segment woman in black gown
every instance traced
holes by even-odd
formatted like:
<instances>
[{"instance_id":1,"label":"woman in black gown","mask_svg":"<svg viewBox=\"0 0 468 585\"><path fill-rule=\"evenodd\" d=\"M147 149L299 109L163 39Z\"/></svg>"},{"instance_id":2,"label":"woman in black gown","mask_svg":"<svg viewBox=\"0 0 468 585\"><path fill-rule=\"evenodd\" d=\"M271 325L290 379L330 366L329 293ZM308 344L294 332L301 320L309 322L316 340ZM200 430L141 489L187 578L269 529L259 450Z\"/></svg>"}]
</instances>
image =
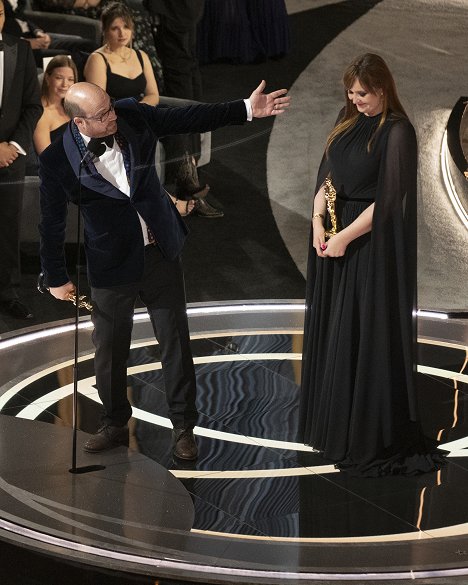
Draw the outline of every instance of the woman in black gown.
<instances>
[{"instance_id":1,"label":"woman in black gown","mask_svg":"<svg viewBox=\"0 0 468 585\"><path fill-rule=\"evenodd\" d=\"M344 72L345 105L329 138L319 171L313 209L311 243L308 265L299 432L301 441L314 447L341 469L357 475L375 476L399 473L411 474L435 470L442 458L420 433L415 387L415 360L417 147L415 132L398 98L393 78L384 61L378 55L366 54L357 58ZM325 180L329 176L336 193L335 209L339 231L327 240L324 233L332 226L325 198Z\"/></svg>"}]
</instances>

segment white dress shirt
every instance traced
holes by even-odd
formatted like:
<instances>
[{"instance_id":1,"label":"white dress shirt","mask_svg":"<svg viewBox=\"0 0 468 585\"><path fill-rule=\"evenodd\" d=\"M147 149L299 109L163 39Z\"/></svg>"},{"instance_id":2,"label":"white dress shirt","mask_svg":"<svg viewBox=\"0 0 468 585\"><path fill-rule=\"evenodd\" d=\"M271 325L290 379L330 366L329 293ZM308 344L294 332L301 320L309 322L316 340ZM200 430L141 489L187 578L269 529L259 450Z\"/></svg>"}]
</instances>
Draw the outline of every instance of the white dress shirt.
<instances>
[{"instance_id":1,"label":"white dress shirt","mask_svg":"<svg viewBox=\"0 0 468 585\"><path fill-rule=\"evenodd\" d=\"M106 151L94 161L95 168L101 176L124 194L130 197L130 187L125 168L123 156L120 148L114 137L114 142L113 147L106 146ZM150 244L147 225L139 213L138 216L141 224L144 243L146 245ZM91 139L91 138L81 133L86 147Z\"/></svg>"},{"instance_id":2,"label":"white dress shirt","mask_svg":"<svg viewBox=\"0 0 468 585\"><path fill-rule=\"evenodd\" d=\"M95 167L101 176L127 196L130 197L130 186L127 177L122 152L117 142L114 137L114 143L112 147L106 146L106 151L99 157L94 162ZM138 214L142 229L143 237L145 245L149 244L148 227L142 217ZM253 117L252 108L250 99L244 99L247 113L247 121L252 121ZM91 139L91 138L81 133L86 147Z\"/></svg>"}]
</instances>

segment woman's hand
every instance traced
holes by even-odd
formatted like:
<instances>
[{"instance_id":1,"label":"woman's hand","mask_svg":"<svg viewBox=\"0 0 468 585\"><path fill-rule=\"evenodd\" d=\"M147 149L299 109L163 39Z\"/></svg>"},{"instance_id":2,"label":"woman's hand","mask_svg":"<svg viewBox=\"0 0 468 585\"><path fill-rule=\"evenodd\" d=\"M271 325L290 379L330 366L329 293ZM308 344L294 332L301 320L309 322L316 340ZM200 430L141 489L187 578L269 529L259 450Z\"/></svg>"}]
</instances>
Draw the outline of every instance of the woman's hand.
<instances>
[{"instance_id":1,"label":"woman's hand","mask_svg":"<svg viewBox=\"0 0 468 585\"><path fill-rule=\"evenodd\" d=\"M318 257L325 257L323 253L323 246L326 246L325 239L325 229L322 222L319 218L313 218L313 242L312 244L316 251Z\"/></svg>"},{"instance_id":2,"label":"woman's hand","mask_svg":"<svg viewBox=\"0 0 468 585\"><path fill-rule=\"evenodd\" d=\"M326 244L326 248L323 250L323 257L340 257L344 256L348 243L349 243L346 239L342 234L342 232L339 232L328 240Z\"/></svg>"}]
</instances>

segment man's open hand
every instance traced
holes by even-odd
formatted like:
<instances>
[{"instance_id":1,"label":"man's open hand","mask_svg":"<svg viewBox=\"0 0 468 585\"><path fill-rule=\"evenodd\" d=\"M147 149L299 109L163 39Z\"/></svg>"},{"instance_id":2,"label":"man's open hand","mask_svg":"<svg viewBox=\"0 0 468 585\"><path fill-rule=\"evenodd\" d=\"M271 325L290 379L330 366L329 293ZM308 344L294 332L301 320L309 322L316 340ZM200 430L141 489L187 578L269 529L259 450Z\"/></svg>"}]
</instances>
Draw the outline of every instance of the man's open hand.
<instances>
[{"instance_id":1,"label":"man's open hand","mask_svg":"<svg viewBox=\"0 0 468 585\"><path fill-rule=\"evenodd\" d=\"M264 94L263 91L267 83L263 79L260 84L253 92L250 97L250 101L252 108L252 113L254 118L259 118L274 115L282 114L289 105L290 101L290 97L286 95L287 93L287 89L282 89L274 91L268 94Z\"/></svg>"}]
</instances>

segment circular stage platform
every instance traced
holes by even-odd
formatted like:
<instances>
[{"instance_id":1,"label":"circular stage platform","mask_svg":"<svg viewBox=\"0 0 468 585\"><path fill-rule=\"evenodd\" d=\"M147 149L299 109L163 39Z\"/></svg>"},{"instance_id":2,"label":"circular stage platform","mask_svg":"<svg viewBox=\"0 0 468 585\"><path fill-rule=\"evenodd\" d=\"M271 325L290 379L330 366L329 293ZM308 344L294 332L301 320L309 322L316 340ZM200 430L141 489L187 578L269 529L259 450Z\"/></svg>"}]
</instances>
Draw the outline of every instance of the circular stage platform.
<instances>
[{"instance_id":1,"label":"circular stage platform","mask_svg":"<svg viewBox=\"0 0 468 585\"><path fill-rule=\"evenodd\" d=\"M126 573L206 583L272 583L346 579L359 581L468 574L468 322L460 316L420 312L418 374L424 433L440 440L450 456L443 471L422 476L363 479L347 477L304 445L295 443L302 342L303 304L298 301L251 301L247 302L190 305L189 318L199 391L198 462L183 466L171 457L171 426L167 414L158 350L146 312L137 310L128 369L128 392L134 409L130 425L130 446L95 455L84 454L80 446L99 424L100 404L94 384L90 317L81 318L79 332L77 466L102 465L105 469L83 474L71 474L74 324L62 321L18 332L0 341L0 539L46 555Z\"/></svg>"}]
</instances>

